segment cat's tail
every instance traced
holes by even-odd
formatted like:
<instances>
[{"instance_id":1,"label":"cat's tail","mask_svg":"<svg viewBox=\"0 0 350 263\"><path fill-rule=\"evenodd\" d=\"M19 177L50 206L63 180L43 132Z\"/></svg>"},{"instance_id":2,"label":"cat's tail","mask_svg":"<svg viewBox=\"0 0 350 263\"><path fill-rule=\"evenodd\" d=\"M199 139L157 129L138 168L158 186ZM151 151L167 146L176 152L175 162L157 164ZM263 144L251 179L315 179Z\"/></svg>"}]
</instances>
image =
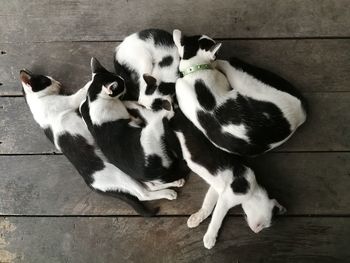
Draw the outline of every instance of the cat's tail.
<instances>
[{"instance_id":1,"label":"cat's tail","mask_svg":"<svg viewBox=\"0 0 350 263\"><path fill-rule=\"evenodd\" d=\"M132 207L136 212L142 216L147 217L151 217L156 215L159 211L159 207L154 208L150 208L148 207L136 197L130 194L117 191L107 191L105 192L99 191L100 193L113 197L117 198L123 201Z\"/></svg>"}]
</instances>

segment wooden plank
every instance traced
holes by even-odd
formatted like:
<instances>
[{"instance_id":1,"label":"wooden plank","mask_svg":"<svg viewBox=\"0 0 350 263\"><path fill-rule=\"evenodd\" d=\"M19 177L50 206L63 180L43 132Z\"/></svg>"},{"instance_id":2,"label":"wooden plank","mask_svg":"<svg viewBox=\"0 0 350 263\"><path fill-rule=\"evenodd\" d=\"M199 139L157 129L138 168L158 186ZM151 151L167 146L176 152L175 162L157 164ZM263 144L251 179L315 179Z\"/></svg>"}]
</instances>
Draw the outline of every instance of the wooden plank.
<instances>
[{"instance_id":1,"label":"wooden plank","mask_svg":"<svg viewBox=\"0 0 350 263\"><path fill-rule=\"evenodd\" d=\"M311 109L307 122L295 133L291 139L282 146L274 151L350 151L349 131L350 127L350 115L348 114L350 110L350 92L338 92L336 93L305 93ZM23 98L12 98L2 97L0 100L0 137L0 154L50 153L55 151L53 146L48 141L39 127L34 121L28 108Z\"/></svg>"},{"instance_id":2,"label":"wooden plank","mask_svg":"<svg viewBox=\"0 0 350 263\"><path fill-rule=\"evenodd\" d=\"M249 40L223 41L223 47L218 56L225 58L236 56L249 62L264 67L277 73L289 80L297 87L304 92L337 91L350 91L350 73L350 39L328 39L326 40ZM26 68L44 74L48 74L60 81L70 90L76 90L89 80L91 74L89 64L91 56L97 56L109 69L113 69L112 60L114 49L118 42L91 42L77 43L57 42L55 43L8 44L0 44L0 66L3 70L0 73L0 95L21 95L21 90L18 79L19 69ZM6 53L1 55L1 51Z\"/></svg>"},{"instance_id":3,"label":"wooden plank","mask_svg":"<svg viewBox=\"0 0 350 263\"><path fill-rule=\"evenodd\" d=\"M101 0L97 2L80 0L68 1L33 0L29 3L23 0L0 0L0 39L1 43L60 41L67 41L122 40L126 35L144 28L156 27L169 30L179 28L190 34L205 33L216 38L249 38L302 37L350 37L349 0L325 0L321 2L317 0L305 0L301 1L287 0L283 1L273 0L265 1L253 0L245 1L233 0L229 1L225 0L211 1L212 0L194 1L183 0L170 2L166 0L120 1Z\"/></svg>"},{"instance_id":4,"label":"wooden plank","mask_svg":"<svg viewBox=\"0 0 350 263\"><path fill-rule=\"evenodd\" d=\"M186 225L186 218L105 218L37 218L0 218L1 236L2 241L1 250L4 262L26 262L30 263L53 262L160 262L302 262L347 262L350 255L348 247L350 242L350 222L348 218L279 218L269 231L263 231L257 235L250 230L242 218L228 218L224 224L214 249L208 250L203 247L202 239L207 227L207 222L194 229L188 229Z\"/></svg>"},{"instance_id":5,"label":"wooden plank","mask_svg":"<svg viewBox=\"0 0 350 263\"><path fill-rule=\"evenodd\" d=\"M0 188L0 215L134 215L134 212L120 201L94 193L88 188L69 162L62 156L0 156L0 173L2 177ZM262 185L266 187L271 195L277 199L288 208L288 215L350 215L350 201L349 194L350 182L348 178L350 170L350 153L302 153L292 154L273 153L250 161L252 167ZM149 203L154 206L161 206L160 215L188 215L198 210L203 200L208 187L204 181L197 175L192 175L184 188L179 191L179 195L177 201L169 201L163 200ZM241 208L232 209L231 214L241 214Z\"/></svg>"}]
</instances>

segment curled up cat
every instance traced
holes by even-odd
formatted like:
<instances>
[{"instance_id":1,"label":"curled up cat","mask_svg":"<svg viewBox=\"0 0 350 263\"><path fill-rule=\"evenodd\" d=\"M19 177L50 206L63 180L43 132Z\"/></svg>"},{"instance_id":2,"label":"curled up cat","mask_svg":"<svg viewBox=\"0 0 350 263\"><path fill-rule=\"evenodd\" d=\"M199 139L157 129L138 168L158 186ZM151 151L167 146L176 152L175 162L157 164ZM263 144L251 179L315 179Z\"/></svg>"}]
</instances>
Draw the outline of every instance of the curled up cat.
<instances>
[{"instance_id":1,"label":"curled up cat","mask_svg":"<svg viewBox=\"0 0 350 263\"><path fill-rule=\"evenodd\" d=\"M177 194L174 190L165 189L171 187L182 187L185 182L185 178L189 171L184 162L175 155L167 144L167 128L166 124L174 114L171 102L165 98L158 97L152 102L153 110L147 109L132 101L122 101L121 97L125 94L126 90L125 84L123 78L107 70L99 63L97 59L92 58L91 63L92 75L92 79L89 83L87 97L80 107L80 111L84 120L96 143L108 160L110 162L136 180L142 183L150 190L162 190L158 193L163 193L166 199L172 200L176 198ZM145 81L152 85L155 80L152 76L144 75ZM135 116L130 115L131 111Z\"/></svg>"}]
</instances>

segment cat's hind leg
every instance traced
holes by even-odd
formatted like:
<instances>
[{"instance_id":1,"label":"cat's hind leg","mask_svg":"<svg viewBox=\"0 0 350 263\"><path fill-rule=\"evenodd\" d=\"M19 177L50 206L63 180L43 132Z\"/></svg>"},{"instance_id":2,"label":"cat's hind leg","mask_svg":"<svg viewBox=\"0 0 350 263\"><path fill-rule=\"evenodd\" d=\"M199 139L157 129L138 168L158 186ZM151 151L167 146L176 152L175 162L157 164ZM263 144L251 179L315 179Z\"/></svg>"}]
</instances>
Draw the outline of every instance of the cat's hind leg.
<instances>
[{"instance_id":1,"label":"cat's hind leg","mask_svg":"<svg viewBox=\"0 0 350 263\"><path fill-rule=\"evenodd\" d=\"M202 205L201 209L199 210L195 213L190 216L187 222L188 227L190 228L194 228L196 227L208 217L212 212L218 200L218 194L215 189L211 186L210 187L207 192Z\"/></svg>"},{"instance_id":2,"label":"cat's hind leg","mask_svg":"<svg viewBox=\"0 0 350 263\"><path fill-rule=\"evenodd\" d=\"M175 181L167 183L163 183L162 181L158 180L156 180L145 182L144 183L150 191L155 191L169 188L174 187L183 187L185 183L185 179L180 179Z\"/></svg>"},{"instance_id":3,"label":"cat's hind leg","mask_svg":"<svg viewBox=\"0 0 350 263\"><path fill-rule=\"evenodd\" d=\"M117 168L111 164L105 163L106 167L102 170L97 172L93 175L93 182L91 186L96 189L103 192L112 191L119 191L128 193L137 197L141 201L145 201L163 199L173 200L177 198L177 192L173 190L169 189L165 189L156 191L150 191L140 183L121 171Z\"/></svg>"}]
</instances>

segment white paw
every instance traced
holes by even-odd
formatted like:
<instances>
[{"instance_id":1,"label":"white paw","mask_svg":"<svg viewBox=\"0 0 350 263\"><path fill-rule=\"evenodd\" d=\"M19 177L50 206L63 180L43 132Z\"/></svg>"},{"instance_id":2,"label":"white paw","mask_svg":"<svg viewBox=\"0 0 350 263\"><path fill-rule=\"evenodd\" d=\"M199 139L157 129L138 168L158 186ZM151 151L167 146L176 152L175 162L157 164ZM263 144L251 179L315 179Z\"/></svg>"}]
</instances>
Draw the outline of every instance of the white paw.
<instances>
[{"instance_id":1,"label":"white paw","mask_svg":"<svg viewBox=\"0 0 350 263\"><path fill-rule=\"evenodd\" d=\"M186 179L180 179L175 182L175 184L176 182L175 187L183 187L186 181L184 180Z\"/></svg>"},{"instance_id":2,"label":"white paw","mask_svg":"<svg viewBox=\"0 0 350 263\"><path fill-rule=\"evenodd\" d=\"M204 247L208 249L209 249L213 248L216 242L216 236L214 236L210 234L206 233L203 239Z\"/></svg>"},{"instance_id":3,"label":"white paw","mask_svg":"<svg viewBox=\"0 0 350 263\"><path fill-rule=\"evenodd\" d=\"M164 192L164 198L170 200L175 200L177 197L177 192L173 190L169 189L163 190Z\"/></svg>"},{"instance_id":4,"label":"white paw","mask_svg":"<svg viewBox=\"0 0 350 263\"><path fill-rule=\"evenodd\" d=\"M190 228L194 228L198 226L202 221L203 220L203 216L201 212L201 210L191 215L187 221L187 226Z\"/></svg>"}]
</instances>

